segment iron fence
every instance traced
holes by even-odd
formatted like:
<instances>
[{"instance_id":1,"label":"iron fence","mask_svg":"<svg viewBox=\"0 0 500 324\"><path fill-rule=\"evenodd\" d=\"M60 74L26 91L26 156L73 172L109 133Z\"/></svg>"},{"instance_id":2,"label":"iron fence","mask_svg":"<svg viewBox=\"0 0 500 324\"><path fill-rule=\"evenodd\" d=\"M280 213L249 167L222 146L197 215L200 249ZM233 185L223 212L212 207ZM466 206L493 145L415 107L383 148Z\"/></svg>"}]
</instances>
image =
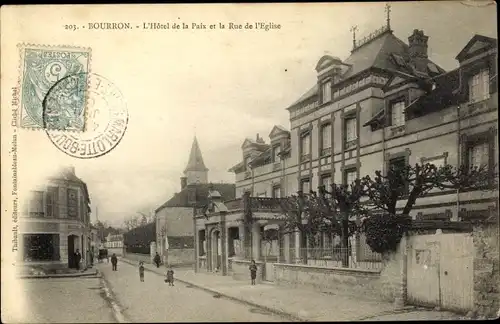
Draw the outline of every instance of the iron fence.
<instances>
[{"instance_id":1,"label":"iron fence","mask_svg":"<svg viewBox=\"0 0 500 324\"><path fill-rule=\"evenodd\" d=\"M354 269L381 270L383 265L381 255L372 252L371 258L365 258L356 257L356 253L352 249L337 247L332 247L330 248L303 248L299 249L291 248L287 249L283 248L280 249L279 257L277 257L275 262L286 264L306 264L312 266L328 267L329 268L342 267ZM343 263L343 260L344 256L346 263L344 267Z\"/></svg>"}]
</instances>

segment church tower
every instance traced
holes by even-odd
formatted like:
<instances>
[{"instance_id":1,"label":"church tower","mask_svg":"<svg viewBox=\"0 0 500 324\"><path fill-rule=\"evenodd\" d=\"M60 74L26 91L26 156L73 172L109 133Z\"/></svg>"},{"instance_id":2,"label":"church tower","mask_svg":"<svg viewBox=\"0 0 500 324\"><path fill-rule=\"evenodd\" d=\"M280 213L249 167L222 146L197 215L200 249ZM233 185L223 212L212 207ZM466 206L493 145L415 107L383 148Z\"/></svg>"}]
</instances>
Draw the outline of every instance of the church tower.
<instances>
[{"instance_id":1,"label":"church tower","mask_svg":"<svg viewBox=\"0 0 500 324\"><path fill-rule=\"evenodd\" d=\"M200 183L204 184L208 183L208 173L209 169L205 166L199 146L196 137L195 137L192 145L188 163L184 173L186 181L185 183L186 185Z\"/></svg>"}]
</instances>

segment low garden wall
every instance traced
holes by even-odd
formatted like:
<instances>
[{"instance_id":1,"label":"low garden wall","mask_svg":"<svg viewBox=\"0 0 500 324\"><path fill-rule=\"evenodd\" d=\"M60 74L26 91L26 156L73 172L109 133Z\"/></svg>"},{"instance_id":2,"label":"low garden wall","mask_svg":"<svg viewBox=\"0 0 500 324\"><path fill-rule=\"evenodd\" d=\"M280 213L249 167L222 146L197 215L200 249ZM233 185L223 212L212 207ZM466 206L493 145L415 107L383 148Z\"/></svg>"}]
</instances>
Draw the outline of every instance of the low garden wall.
<instances>
[{"instance_id":1,"label":"low garden wall","mask_svg":"<svg viewBox=\"0 0 500 324\"><path fill-rule=\"evenodd\" d=\"M406 251L406 240L403 238L399 248L396 252L384 257L382 270L355 269L349 268L326 267L297 264L274 264L274 282L279 285L283 285L316 289L323 291L334 291L346 294L354 295L365 298L401 303L405 299L406 253L400 253Z\"/></svg>"},{"instance_id":2,"label":"low garden wall","mask_svg":"<svg viewBox=\"0 0 500 324\"><path fill-rule=\"evenodd\" d=\"M235 259L230 259L230 270L229 272L235 280L246 280L250 281L250 271L249 269L251 261ZM265 263L256 261L257 270L256 283L262 282L264 278L264 270Z\"/></svg>"}]
</instances>

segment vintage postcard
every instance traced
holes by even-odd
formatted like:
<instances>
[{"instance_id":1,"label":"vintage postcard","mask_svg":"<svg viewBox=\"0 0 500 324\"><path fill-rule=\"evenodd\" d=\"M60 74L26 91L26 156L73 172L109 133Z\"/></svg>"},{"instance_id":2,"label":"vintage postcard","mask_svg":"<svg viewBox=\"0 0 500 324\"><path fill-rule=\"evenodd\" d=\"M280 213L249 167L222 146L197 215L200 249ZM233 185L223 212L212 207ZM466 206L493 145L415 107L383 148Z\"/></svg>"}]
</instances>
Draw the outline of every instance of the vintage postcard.
<instances>
[{"instance_id":1,"label":"vintage postcard","mask_svg":"<svg viewBox=\"0 0 500 324\"><path fill-rule=\"evenodd\" d=\"M1 255L2 323L72 323L378 321L492 319L500 316L500 267L498 181L498 46L496 1L465 1L386 2L79 5L22 5L1 7Z\"/></svg>"}]
</instances>

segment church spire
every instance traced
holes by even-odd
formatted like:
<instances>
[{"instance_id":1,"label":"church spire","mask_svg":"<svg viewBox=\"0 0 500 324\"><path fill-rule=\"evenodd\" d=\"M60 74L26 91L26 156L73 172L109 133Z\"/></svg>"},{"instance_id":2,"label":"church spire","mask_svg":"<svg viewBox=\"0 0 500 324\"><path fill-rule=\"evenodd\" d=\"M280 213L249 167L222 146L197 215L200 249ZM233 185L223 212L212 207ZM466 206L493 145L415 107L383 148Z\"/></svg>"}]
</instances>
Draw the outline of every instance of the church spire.
<instances>
[{"instance_id":1,"label":"church spire","mask_svg":"<svg viewBox=\"0 0 500 324\"><path fill-rule=\"evenodd\" d=\"M187 178L187 184L196 183L196 182L201 183L208 183L207 178L208 168L205 166L202 155L196 136L195 135L191 150L189 160L184 172Z\"/></svg>"}]
</instances>

